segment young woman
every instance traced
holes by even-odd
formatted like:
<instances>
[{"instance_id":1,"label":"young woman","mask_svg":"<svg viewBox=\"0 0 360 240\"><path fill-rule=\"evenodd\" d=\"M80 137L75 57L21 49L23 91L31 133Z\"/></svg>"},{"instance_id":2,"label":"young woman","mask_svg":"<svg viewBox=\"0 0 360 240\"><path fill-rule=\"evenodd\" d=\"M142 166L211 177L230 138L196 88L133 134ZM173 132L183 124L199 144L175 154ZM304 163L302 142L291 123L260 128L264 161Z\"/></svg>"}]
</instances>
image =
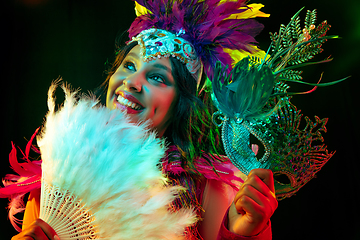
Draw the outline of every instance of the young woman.
<instances>
[{"instance_id":1,"label":"young woman","mask_svg":"<svg viewBox=\"0 0 360 240\"><path fill-rule=\"evenodd\" d=\"M126 111L134 123L141 121L150 120L152 129L156 130L159 137L166 136L173 145L179 137L172 129L181 115L187 115L195 97L196 87L194 79L190 76L179 75L181 71L186 73L186 69L180 61L174 58L159 58L151 61L145 62L140 54L140 46L135 43L126 46L118 56L113 67L114 73L110 72L107 93L106 106L110 109ZM253 239L271 239L271 232L269 219L277 207L277 203L274 193L273 179L271 171L262 169L253 170L246 179L235 196L230 186L220 180L207 179L191 170L187 165L185 169L201 191L196 200L200 202L203 209L200 213L203 220L198 223L198 232L189 233L195 238L216 239L220 230L220 235L224 240L228 236L242 238L239 236L256 237ZM12 239L25 239L29 236L35 239L55 239L55 233L49 225L37 218L39 210L39 190L32 193L26 209L22 232ZM181 178L170 171L164 172L174 179ZM183 160L187 161L187 155L184 154ZM183 88L187 85L193 86L188 89ZM191 164L195 164L197 155ZM229 213L226 212L230 205ZM220 160L211 159L215 162Z\"/></svg>"},{"instance_id":2,"label":"young woman","mask_svg":"<svg viewBox=\"0 0 360 240\"><path fill-rule=\"evenodd\" d=\"M256 169L246 176L234 168L227 158L222 156L223 152L216 128L211 122L212 104L206 84L206 75L211 76L211 69L214 65L213 59L223 59L223 65L231 63L229 55L221 49L225 47L240 48L250 51L254 36L261 27L255 21L241 21L235 18L231 20L238 25L222 34L216 33L221 41L225 42L225 38L233 35L243 40L237 44L210 42L201 35L193 39L189 39L190 33L196 29L176 27L177 31L170 29L147 27L154 23L138 22L143 20L140 15L134 22L129 31L131 40L117 55L106 82L107 90L106 107L115 111L125 111L134 123L150 120L151 128L161 137L165 138L170 145L162 169L173 183L186 186L188 190L180 200L174 202L172 206L175 210L183 206L193 206L201 220L194 226L188 228L185 232L186 238L195 239L271 239L270 217L277 207L277 201L275 196L273 175L270 170ZM39 190L33 190L30 195L25 212L22 232L12 238L15 239L58 239L55 231L39 218ZM216 9L219 4L215 1L206 3L194 1L205 16L202 21L219 18L220 22L232 15L243 13L250 9L241 1L237 2L229 1L222 6L225 11L214 17L209 9ZM202 55L199 47L200 37L205 44L223 47ZM184 10L198 11L193 5L185 7L188 1L179 1L177 6ZM146 6L156 15L164 12L156 12L156 4ZM222 170L235 177L218 176ZM238 182L234 187L234 181L239 178L243 180L243 185ZM200 170L208 166L215 170L207 171ZM166 5L158 5L159 9L170 6ZM165 10L166 16L170 18L169 13ZM176 171L171 166L177 165ZM201 24L191 23L197 27Z\"/></svg>"}]
</instances>

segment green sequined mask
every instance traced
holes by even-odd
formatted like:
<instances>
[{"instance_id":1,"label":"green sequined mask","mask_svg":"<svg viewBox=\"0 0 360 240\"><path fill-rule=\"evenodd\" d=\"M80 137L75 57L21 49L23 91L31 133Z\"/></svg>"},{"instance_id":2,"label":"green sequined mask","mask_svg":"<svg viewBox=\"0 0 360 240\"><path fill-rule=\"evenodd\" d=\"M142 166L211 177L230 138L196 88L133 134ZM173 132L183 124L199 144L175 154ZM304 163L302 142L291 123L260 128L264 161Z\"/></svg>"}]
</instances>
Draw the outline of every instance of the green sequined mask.
<instances>
[{"instance_id":1,"label":"green sequined mask","mask_svg":"<svg viewBox=\"0 0 360 240\"><path fill-rule=\"evenodd\" d=\"M300 71L294 69L302 66L330 61L328 59L318 62L306 62L321 51L322 42L338 36L325 36L329 26L326 21L315 27L316 15L315 11L307 11L304 29L300 29L299 11L291 20L287 26L281 25L279 33L271 34L272 43L265 58L249 57L242 60L236 64L230 74L226 74L226 69L217 64L212 81L213 91L213 99L219 111L213 114L213 122L222 128L222 138L227 156L238 169L247 174L253 169L258 168L270 169L274 172L276 196L280 199L291 196L315 176L325 163L333 156L334 152L328 152L327 148L323 141L322 133L326 132L326 126L327 119L321 119L315 116L315 121L311 121L307 116L303 122L302 115L290 101L293 94L288 92L289 82L296 82L315 86L313 90L318 86L325 86L334 84L344 80L344 79L328 83L320 83L314 84L301 81Z\"/></svg>"}]
</instances>

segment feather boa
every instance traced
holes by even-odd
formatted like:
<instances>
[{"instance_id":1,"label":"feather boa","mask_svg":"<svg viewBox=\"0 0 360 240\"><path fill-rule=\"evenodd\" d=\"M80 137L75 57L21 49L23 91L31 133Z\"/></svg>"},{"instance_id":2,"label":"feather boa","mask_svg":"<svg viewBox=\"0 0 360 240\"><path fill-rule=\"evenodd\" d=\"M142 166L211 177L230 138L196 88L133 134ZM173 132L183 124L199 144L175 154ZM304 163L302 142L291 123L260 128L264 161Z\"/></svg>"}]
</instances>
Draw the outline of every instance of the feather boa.
<instances>
[{"instance_id":1,"label":"feather boa","mask_svg":"<svg viewBox=\"0 0 360 240\"><path fill-rule=\"evenodd\" d=\"M111 111L104 107L97 106L97 101L90 98L81 97L77 103L75 93L64 87L66 98L64 105L59 111L55 112L55 104L53 96L56 86L54 84L49 90L49 96L48 100L49 110L44 128L37 140L42 156L42 193L41 200L45 199L43 184L55 186L61 190L66 190L76 195L95 218L94 223L102 238L111 239L172 239L180 237L186 227L196 221L193 209L182 209L176 212L168 211L169 204L175 199L181 187L177 186L166 186L166 180L157 166L164 155L163 143L156 137L155 133L148 131L146 123L138 125L129 123L125 114L119 111ZM40 215L44 214L46 207L41 206ZM51 226L51 217L48 222Z\"/></svg>"}]
</instances>

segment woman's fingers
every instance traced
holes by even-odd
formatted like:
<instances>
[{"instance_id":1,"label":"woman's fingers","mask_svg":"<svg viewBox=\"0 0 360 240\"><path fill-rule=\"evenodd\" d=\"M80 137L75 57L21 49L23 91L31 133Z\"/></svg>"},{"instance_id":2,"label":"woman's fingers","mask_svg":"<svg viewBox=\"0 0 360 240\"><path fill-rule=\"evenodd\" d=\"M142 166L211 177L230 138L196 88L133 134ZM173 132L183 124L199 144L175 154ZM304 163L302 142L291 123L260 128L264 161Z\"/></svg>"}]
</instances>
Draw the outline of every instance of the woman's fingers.
<instances>
[{"instance_id":1,"label":"woman's fingers","mask_svg":"<svg viewBox=\"0 0 360 240\"><path fill-rule=\"evenodd\" d=\"M262 180L262 182L264 182L271 192L275 193L274 184L274 180L272 171L268 169L253 169L250 173L249 175L250 177L255 175L256 176Z\"/></svg>"},{"instance_id":2,"label":"woman's fingers","mask_svg":"<svg viewBox=\"0 0 360 240\"><path fill-rule=\"evenodd\" d=\"M265 206L268 210L272 210L269 212L270 216L274 213L274 212L278 206L278 202L275 195L274 180L272 171L267 169L255 169L250 172L250 179L255 179L252 181L254 181L253 185L259 192L265 196L265 199L262 200L263 206Z\"/></svg>"},{"instance_id":3,"label":"woman's fingers","mask_svg":"<svg viewBox=\"0 0 360 240\"><path fill-rule=\"evenodd\" d=\"M243 184L235 197L234 202L236 203L241 196L244 195L249 196L259 204L265 206L264 204L271 200L272 204L277 203L275 195L272 173L270 170L262 169L255 169L250 172L247 179Z\"/></svg>"},{"instance_id":4,"label":"woman's fingers","mask_svg":"<svg viewBox=\"0 0 360 240\"><path fill-rule=\"evenodd\" d=\"M264 207L251 197L247 195L242 195L240 199L236 202L235 201L235 206L238 211L238 213L243 215L248 214L248 217L252 218L256 218L258 220L263 216L260 214L256 214L261 212L263 211L262 208Z\"/></svg>"},{"instance_id":5,"label":"woman's fingers","mask_svg":"<svg viewBox=\"0 0 360 240\"><path fill-rule=\"evenodd\" d=\"M55 230L49 225L41 219L37 219L36 222L37 225L40 226L43 231L49 239L54 239L56 240L55 236L56 238L57 236Z\"/></svg>"},{"instance_id":6,"label":"woman's fingers","mask_svg":"<svg viewBox=\"0 0 360 240\"><path fill-rule=\"evenodd\" d=\"M243 186L237 197L239 198L245 196L252 199L252 200L260 206L265 206L268 201L267 200L268 196L264 195L258 188L253 186L254 185L246 184L247 185ZM235 202L236 204L237 200L235 197Z\"/></svg>"},{"instance_id":7,"label":"woman's fingers","mask_svg":"<svg viewBox=\"0 0 360 240\"><path fill-rule=\"evenodd\" d=\"M25 229L17 235L12 238L12 240L59 240L59 238L53 228L41 219L38 219L32 223L29 227Z\"/></svg>"}]
</instances>

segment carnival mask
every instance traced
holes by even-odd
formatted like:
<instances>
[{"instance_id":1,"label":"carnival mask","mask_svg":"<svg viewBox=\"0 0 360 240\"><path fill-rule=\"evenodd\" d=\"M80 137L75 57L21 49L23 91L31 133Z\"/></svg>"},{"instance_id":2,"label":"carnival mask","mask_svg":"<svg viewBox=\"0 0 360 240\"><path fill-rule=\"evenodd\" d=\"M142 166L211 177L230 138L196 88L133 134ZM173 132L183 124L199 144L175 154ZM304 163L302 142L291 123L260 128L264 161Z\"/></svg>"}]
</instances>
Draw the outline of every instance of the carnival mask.
<instances>
[{"instance_id":1,"label":"carnival mask","mask_svg":"<svg viewBox=\"0 0 360 240\"><path fill-rule=\"evenodd\" d=\"M287 26L281 25L280 34L271 34L272 44L268 52L273 51L262 59L250 56L237 63L229 74L221 65L217 64L212 81L214 101L219 110L213 116L213 122L217 125L222 127L222 138L226 154L235 166L247 175L252 169L259 168L271 169L274 175L276 195L279 200L291 196L315 176L325 163L333 156L333 152L329 153L321 133L326 132L326 126L327 119L321 119L315 116L314 122L305 116L306 125L301 128L301 122L302 114L290 101L292 93L287 92L288 86L286 82L295 82L307 84L301 80L301 71L293 70L295 68L310 64L305 62L321 51L321 44L326 40L337 36L325 36L329 26L325 21L317 27L313 25L316 18L316 11L308 11L306 19L311 22L305 24L304 30L300 31L298 12ZM328 83L308 84L318 86L325 86L337 83L341 80ZM328 61L324 60L317 63Z\"/></svg>"}]
</instances>

